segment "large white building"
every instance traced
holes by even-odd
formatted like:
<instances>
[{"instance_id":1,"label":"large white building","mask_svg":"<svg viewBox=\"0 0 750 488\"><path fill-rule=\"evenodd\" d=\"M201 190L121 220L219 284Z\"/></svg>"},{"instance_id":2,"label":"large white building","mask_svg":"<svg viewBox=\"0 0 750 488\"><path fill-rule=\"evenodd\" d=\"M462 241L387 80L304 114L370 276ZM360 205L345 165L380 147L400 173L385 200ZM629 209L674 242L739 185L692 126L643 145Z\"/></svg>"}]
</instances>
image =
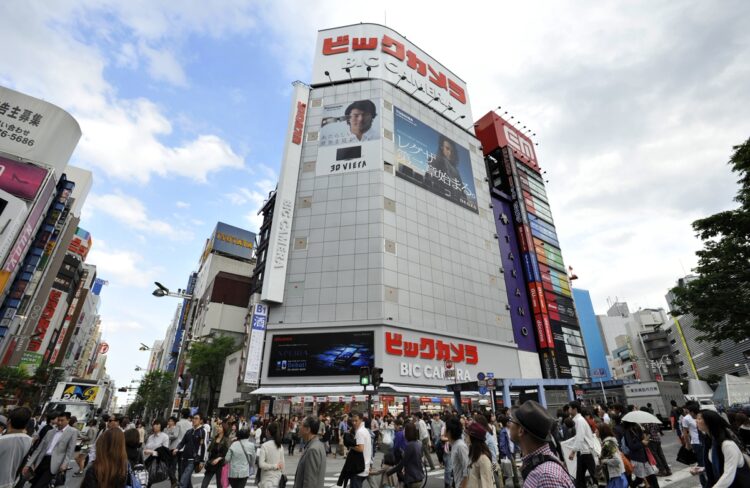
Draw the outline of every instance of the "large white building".
<instances>
[{"instance_id":1,"label":"large white building","mask_svg":"<svg viewBox=\"0 0 750 488\"><path fill-rule=\"evenodd\" d=\"M465 82L392 29L370 23L320 31L311 86L296 83L278 190L265 205L255 280L268 314L252 318L261 342L250 340L249 378L260 378L262 387L254 393L285 397L308 412L312 403L348 402L363 389L358 384L361 366L383 368L380 408L402 408L410 395L413 402L449 402L446 384L476 380L479 373L492 373L499 378L542 378L538 354L519 350L514 340L484 160L478 139L465 127L472 118ZM262 344L262 326L267 322L262 367L252 365L254 344Z\"/></svg>"}]
</instances>

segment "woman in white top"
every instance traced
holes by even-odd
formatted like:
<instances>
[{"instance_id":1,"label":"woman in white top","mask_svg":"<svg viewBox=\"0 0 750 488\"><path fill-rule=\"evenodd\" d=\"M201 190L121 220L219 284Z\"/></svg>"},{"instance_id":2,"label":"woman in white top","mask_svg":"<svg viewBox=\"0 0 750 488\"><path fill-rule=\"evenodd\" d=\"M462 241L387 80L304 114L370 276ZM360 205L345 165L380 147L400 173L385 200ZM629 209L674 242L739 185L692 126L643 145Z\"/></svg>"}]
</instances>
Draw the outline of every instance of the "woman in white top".
<instances>
[{"instance_id":1,"label":"woman in white top","mask_svg":"<svg viewBox=\"0 0 750 488\"><path fill-rule=\"evenodd\" d=\"M152 426L153 430L151 435L148 436L145 443L143 453L146 458L151 456L158 457L157 448L162 447L169 449L169 438L167 434L162 431L164 427L164 421L160 419L153 420Z\"/></svg>"},{"instance_id":2,"label":"woman in white top","mask_svg":"<svg viewBox=\"0 0 750 488\"><path fill-rule=\"evenodd\" d=\"M697 426L706 436L707 441L704 448L705 464L705 473L710 487L715 488L744 488L750 486L750 466L748 466L748 460L743 454L739 446L739 441L730 428L729 424L716 412L709 410L701 410L696 419ZM695 475L700 473L699 468L691 468L691 473Z\"/></svg>"},{"instance_id":3,"label":"woman in white top","mask_svg":"<svg viewBox=\"0 0 750 488\"><path fill-rule=\"evenodd\" d=\"M279 425L275 422L268 425L266 432L267 437L269 440L262 444L258 456L258 465L261 471L261 475L259 488L276 488L283 473L284 467L284 454L281 439L282 441Z\"/></svg>"}]
</instances>

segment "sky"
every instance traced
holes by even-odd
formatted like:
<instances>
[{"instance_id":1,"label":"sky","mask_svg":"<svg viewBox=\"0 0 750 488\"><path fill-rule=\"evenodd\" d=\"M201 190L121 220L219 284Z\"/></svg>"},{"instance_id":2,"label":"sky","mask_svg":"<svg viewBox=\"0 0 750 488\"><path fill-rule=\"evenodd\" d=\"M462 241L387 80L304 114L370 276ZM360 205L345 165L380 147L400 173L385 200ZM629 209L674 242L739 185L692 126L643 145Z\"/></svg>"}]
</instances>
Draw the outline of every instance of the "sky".
<instances>
[{"instance_id":1,"label":"sky","mask_svg":"<svg viewBox=\"0 0 750 488\"><path fill-rule=\"evenodd\" d=\"M147 365L148 355L137 347L163 337L177 306L175 299L151 297L155 279L174 289L185 287L190 272L196 269L203 245L218 220L255 231L260 222L257 212L278 178L293 80L310 81L317 30L362 22L383 23L401 33L466 81L475 120L499 106L536 132L538 158L548 180L548 193L565 261L579 277L574 285L590 290L596 313L604 313L612 300L628 301L632 309L666 306L664 293L696 264L695 251L701 247L689 224L696 219L734 206L737 179L726 163L735 145L750 137L750 31L744 22L750 17L750 3L742 0L717 2L681 1L396 2L189 0L68 1L10 0L0 2L0 30L5 46L0 57L0 84L48 101L68 110L79 122L84 133L70 162L94 172L94 185L84 207L80 226L91 232L94 243L87 260L109 284L102 292L100 312L106 341L110 344L107 368L119 386L139 377L134 367Z\"/></svg>"}]
</instances>

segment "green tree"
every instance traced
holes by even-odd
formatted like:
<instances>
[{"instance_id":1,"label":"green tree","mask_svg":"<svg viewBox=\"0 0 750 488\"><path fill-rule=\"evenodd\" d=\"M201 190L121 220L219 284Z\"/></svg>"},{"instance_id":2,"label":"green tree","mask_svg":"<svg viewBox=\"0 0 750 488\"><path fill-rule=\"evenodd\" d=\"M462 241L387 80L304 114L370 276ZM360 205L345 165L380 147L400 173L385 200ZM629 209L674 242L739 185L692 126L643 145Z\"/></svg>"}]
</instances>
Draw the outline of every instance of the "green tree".
<instances>
[{"instance_id":1,"label":"green tree","mask_svg":"<svg viewBox=\"0 0 750 488\"><path fill-rule=\"evenodd\" d=\"M138 403L141 409L145 409L146 416L152 415L161 410L171 407L173 380L173 373L162 371L151 371L144 376L137 391L137 396L134 404Z\"/></svg>"},{"instance_id":2,"label":"green tree","mask_svg":"<svg viewBox=\"0 0 750 488\"><path fill-rule=\"evenodd\" d=\"M26 387L31 377L21 368L4 366L6 367L0 367L0 396L5 397L5 401L11 402L15 404L19 403L20 397L18 396L19 392L18 390Z\"/></svg>"},{"instance_id":3,"label":"green tree","mask_svg":"<svg viewBox=\"0 0 750 488\"><path fill-rule=\"evenodd\" d=\"M190 372L195 378L205 384L208 390L208 407L207 412L211 412L215 405L223 377L225 360L227 356L237 351L241 345L236 342L232 337L226 336L218 336L209 341L203 342L193 342L190 347L188 354L189 368Z\"/></svg>"},{"instance_id":4,"label":"green tree","mask_svg":"<svg viewBox=\"0 0 750 488\"><path fill-rule=\"evenodd\" d=\"M729 162L732 172L739 175L738 183L740 188L735 198L738 208L721 212L696 221L692 225L697 235L703 242L703 249L697 251L698 264L694 271L698 274L698 278L672 290L675 296L675 314L693 314L696 319L695 327L702 333L697 340L716 343L728 339L739 342L750 337L750 138L742 144L735 147Z\"/></svg>"}]
</instances>

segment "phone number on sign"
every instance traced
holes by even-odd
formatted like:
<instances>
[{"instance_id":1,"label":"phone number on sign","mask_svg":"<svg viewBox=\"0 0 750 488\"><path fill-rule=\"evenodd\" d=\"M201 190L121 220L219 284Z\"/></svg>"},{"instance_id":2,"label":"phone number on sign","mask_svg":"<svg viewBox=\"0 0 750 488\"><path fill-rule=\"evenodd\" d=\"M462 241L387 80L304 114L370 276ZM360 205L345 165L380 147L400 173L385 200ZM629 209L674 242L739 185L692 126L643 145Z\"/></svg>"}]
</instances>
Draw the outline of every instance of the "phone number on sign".
<instances>
[{"instance_id":1,"label":"phone number on sign","mask_svg":"<svg viewBox=\"0 0 750 488\"><path fill-rule=\"evenodd\" d=\"M0 138L7 138L18 143L26 145L30 147L35 144L35 140L31 138L27 137L22 134L15 133L7 130L0 130Z\"/></svg>"}]
</instances>

